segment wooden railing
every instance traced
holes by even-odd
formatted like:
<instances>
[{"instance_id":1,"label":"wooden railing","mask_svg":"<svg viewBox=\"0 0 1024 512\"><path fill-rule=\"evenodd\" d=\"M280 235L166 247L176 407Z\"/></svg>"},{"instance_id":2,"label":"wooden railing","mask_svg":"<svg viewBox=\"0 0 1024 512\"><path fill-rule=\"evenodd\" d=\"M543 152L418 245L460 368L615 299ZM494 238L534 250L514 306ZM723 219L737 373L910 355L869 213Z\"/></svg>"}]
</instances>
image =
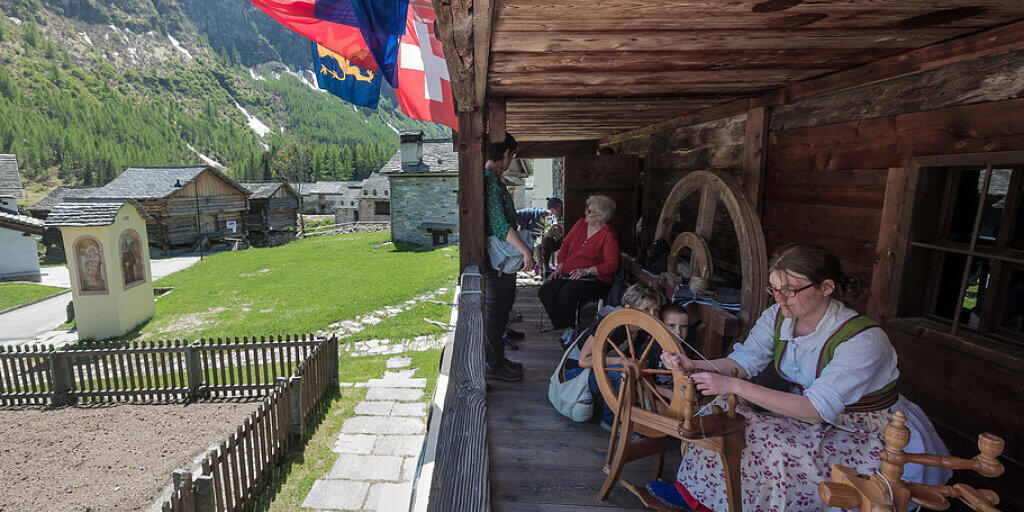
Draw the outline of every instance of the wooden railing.
<instances>
[{"instance_id":1,"label":"wooden railing","mask_svg":"<svg viewBox=\"0 0 1024 512\"><path fill-rule=\"evenodd\" d=\"M459 314L455 330L451 366L440 426L427 510L433 512L472 512L489 510L489 470L486 417L486 385L484 379L483 332L481 277L477 266L469 266L461 276L461 292L458 298Z\"/></svg>"},{"instance_id":2,"label":"wooden railing","mask_svg":"<svg viewBox=\"0 0 1024 512\"><path fill-rule=\"evenodd\" d=\"M319 339L308 355L300 361L294 375L277 378L273 389L253 413L201 461L200 474L194 479L188 470L177 470L173 476L174 486L170 498L162 504L162 512L233 512L246 509L268 481L272 468L276 466L287 449L298 443L304 442L309 424L323 399L338 386L338 342L336 337Z\"/></svg>"},{"instance_id":3,"label":"wooden railing","mask_svg":"<svg viewBox=\"0 0 1024 512\"><path fill-rule=\"evenodd\" d=\"M323 340L308 334L258 338L204 339L191 343L176 340L133 343L125 347L123 343L87 343L69 350L40 345L0 348L0 405L24 405L47 404L58 406L84 402L116 402L139 401L154 402L185 401L211 397L264 396L277 386L276 379L294 375L298 367Z\"/></svg>"}]
</instances>

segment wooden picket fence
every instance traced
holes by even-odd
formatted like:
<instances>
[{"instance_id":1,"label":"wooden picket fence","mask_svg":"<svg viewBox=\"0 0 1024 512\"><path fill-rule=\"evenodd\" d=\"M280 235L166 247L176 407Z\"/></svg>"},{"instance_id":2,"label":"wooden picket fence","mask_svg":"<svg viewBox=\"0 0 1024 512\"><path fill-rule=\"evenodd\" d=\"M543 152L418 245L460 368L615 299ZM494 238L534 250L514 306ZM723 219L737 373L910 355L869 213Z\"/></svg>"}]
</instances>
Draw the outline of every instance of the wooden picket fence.
<instances>
[{"instance_id":1,"label":"wooden picket fence","mask_svg":"<svg viewBox=\"0 0 1024 512\"><path fill-rule=\"evenodd\" d=\"M175 488L169 500L162 505L162 512L233 512L245 509L267 482L272 468L278 464L285 451L296 443L304 441L308 424L313 418L321 402L338 384L338 341L336 337L318 340L306 357L299 361L293 376L277 378L273 388L257 409L226 439L208 453L201 463L201 473L194 479L186 470L178 470L174 476Z\"/></svg>"},{"instance_id":2,"label":"wooden picket fence","mask_svg":"<svg viewBox=\"0 0 1024 512\"><path fill-rule=\"evenodd\" d=\"M177 340L134 343L86 343L68 350L55 349L51 344L0 348L0 405L67 405L80 402L151 402L185 401L203 398L248 396L253 397L265 396L276 387L276 378L293 376L298 367L323 340L306 334L298 335L205 339L190 343Z\"/></svg>"}]
</instances>

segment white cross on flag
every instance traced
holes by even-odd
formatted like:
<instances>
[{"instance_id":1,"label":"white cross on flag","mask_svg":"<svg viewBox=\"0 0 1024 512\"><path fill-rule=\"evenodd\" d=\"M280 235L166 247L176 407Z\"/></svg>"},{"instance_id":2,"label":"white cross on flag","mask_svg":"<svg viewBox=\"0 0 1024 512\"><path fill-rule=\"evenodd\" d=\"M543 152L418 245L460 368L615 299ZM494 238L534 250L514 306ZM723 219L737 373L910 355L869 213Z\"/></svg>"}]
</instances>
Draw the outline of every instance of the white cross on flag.
<instances>
[{"instance_id":1,"label":"white cross on flag","mask_svg":"<svg viewBox=\"0 0 1024 512\"><path fill-rule=\"evenodd\" d=\"M397 80L398 84L395 90L402 111L411 118L443 124L457 131L458 127L447 64L444 58L441 43L436 37L433 30L435 14L431 5L413 0L409 2L405 33L401 38L398 60Z\"/></svg>"}]
</instances>

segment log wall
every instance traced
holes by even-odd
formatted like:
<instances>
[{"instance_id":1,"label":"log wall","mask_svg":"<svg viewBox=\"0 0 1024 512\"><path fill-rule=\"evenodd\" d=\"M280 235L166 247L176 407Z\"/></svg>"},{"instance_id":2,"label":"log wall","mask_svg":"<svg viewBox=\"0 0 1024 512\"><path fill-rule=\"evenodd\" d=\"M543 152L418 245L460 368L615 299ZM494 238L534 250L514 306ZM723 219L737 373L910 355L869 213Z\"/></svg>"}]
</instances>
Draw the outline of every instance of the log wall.
<instances>
[{"instance_id":1,"label":"log wall","mask_svg":"<svg viewBox=\"0 0 1024 512\"><path fill-rule=\"evenodd\" d=\"M872 285L872 298L851 305L883 320L892 318L888 299L893 263L887 244L895 240L908 166L915 155L1024 150L1024 51L957 63L841 92L785 103L768 109L769 133L760 213L769 252L789 242L816 242L838 254L848 272ZM977 452L976 439L981 431L991 431L1007 439L1007 474L998 479L972 483L1001 492L1007 510L1024 507L1024 494L1013 483L1024 480L1024 439L1024 360L1012 354L996 353L968 341L926 335L921 328L898 319L885 325L900 358L902 392L925 409L956 456L971 456ZM741 179L745 114L618 142L610 146L618 152L640 156L645 162L645 224L652 229L665 197L679 177L694 169L716 169Z\"/></svg>"}]
</instances>

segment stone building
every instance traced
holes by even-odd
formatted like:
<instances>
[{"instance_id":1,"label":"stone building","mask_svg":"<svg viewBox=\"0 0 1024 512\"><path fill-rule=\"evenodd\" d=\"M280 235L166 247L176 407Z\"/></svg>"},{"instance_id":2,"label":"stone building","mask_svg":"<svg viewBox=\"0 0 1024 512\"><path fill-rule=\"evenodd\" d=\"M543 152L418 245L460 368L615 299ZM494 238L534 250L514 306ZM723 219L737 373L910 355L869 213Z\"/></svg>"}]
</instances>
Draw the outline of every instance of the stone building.
<instances>
[{"instance_id":1,"label":"stone building","mask_svg":"<svg viewBox=\"0 0 1024 512\"><path fill-rule=\"evenodd\" d=\"M438 243L443 243L446 234L448 243L458 242L458 206L457 201L458 179L458 157L450 140L423 140L423 132L401 133L401 148L382 169L380 173L390 180L390 209L392 241L429 246Z\"/></svg>"},{"instance_id":2,"label":"stone building","mask_svg":"<svg viewBox=\"0 0 1024 512\"><path fill-rule=\"evenodd\" d=\"M3 256L0 260L0 280L40 280L40 269L37 250L36 235L42 235L44 225L36 219L20 214L15 200L24 196L23 195L16 155L4 154L0 157L0 244Z\"/></svg>"}]
</instances>

